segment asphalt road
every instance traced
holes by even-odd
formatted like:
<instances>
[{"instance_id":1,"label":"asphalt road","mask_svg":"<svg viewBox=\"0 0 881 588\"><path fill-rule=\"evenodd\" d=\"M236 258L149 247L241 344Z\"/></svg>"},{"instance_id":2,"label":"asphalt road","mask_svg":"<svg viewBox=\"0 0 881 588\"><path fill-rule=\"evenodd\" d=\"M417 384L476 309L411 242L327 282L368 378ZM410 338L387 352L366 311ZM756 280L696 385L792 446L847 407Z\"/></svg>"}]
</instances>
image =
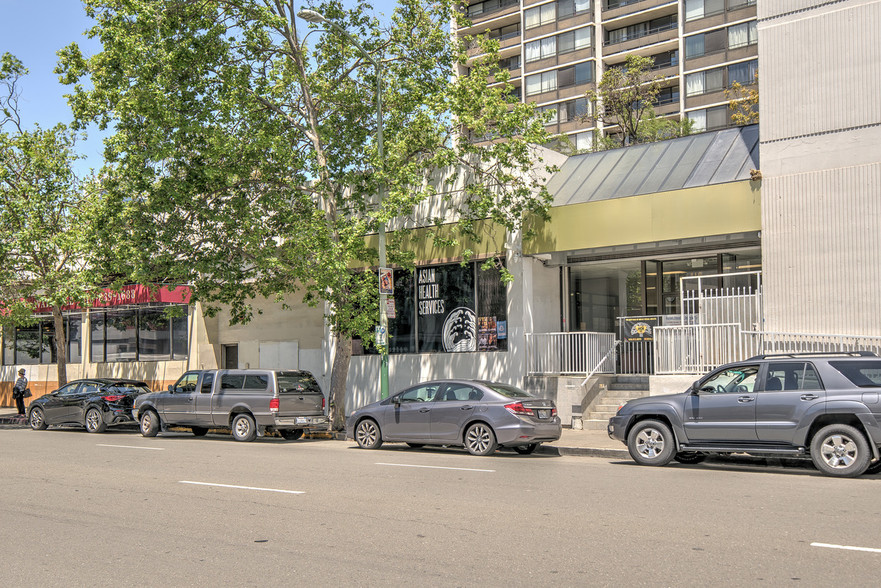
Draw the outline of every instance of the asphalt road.
<instances>
[{"instance_id":1,"label":"asphalt road","mask_svg":"<svg viewBox=\"0 0 881 588\"><path fill-rule=\"evenodd\" d=\"M220 435L197 438L180 433L149 439L128 431L95 435L69 430L0 430L3 469L0 479L0 538L7 586L203 586L207 585L470 586L590 586L829 585L876 586L881 565L880 475L847 480L822 477L810 468L770 467L722 462L649 468L609 459L504 453L481 459L453 449L413 450L397 444L366 452L348 442L265 439L240 444Z\"/></svg>"}]
</instances>

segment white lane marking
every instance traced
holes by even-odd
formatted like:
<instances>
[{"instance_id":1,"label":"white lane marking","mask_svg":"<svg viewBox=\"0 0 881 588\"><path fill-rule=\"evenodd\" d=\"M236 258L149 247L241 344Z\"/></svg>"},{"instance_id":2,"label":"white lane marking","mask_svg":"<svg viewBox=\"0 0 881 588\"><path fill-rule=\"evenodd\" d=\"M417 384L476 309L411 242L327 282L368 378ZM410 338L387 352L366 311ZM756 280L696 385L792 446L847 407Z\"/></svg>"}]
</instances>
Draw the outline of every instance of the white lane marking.
<instances>
[{"instance_id":1,"label":"white lane marking","mask_svg":"<svg viewBox=\"0 0 881 588\"><path fill-rule=\"evenodd\" d=\"M102 444L98 443L97 446L105 447L128 448L138 449L151 450L165 450L165 448L148 447L138 446L113 445L111 444Z\"/></svg>"},{"instance_id":2,"label":"white lane marking","mask_svg":"<svg viewBox=\"0 0 881 588\"><path fill-rule=\"evenodd\" d=\"M300 491L254 487L214 483L210 483L191 481L179 481L179 483L186 484L208 486L215 487L250 490L271 492L293 494L303 494L306 492Z\"/></svg>"},{"instance_id":3,"label":"white lane marking","mask_svg":"<svg viewBox=\"0 0 881 588\"><path fill-rule=\"evenodd\" d=\"M810 545L816 547L822 547L826 548L846 550L866 552L877 553L881 553L881 549L864 547L848 546L815 542Z\"/></svg>"},{"instance_id":4,"label":"white lane marking","mask_svg":"<svg viewBox=\"0 0 881 588\"><path fill-rule=\"evenodd\" d=\"M454 470L463 471L486 472L495 472L495 470L487 469L461 468L436 466L404 464L386 463L379 462L374 465L379 465L401 467L409 467L418 468L435 469Z\"/></svg>"}]
</instances>

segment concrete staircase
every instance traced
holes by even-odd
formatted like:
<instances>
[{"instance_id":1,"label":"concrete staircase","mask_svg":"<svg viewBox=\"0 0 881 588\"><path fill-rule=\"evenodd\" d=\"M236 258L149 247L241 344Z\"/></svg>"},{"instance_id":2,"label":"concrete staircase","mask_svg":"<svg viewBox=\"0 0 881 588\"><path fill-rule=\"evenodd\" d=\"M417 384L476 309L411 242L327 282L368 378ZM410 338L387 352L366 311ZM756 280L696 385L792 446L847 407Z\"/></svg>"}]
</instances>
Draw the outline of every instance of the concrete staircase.
<instances>
[{"instance_id":1,"label":"concrete staircase","mask_svg":"<svg viewBox=\"0 0 881 588\"><path fill-rule=\"evenodd\" d=\"M596 396L587 406L582 415L584 430L606 430L609 418L615 415L619 406L628 400L648 396L649 392L649 377L638 375L616 375L607 385L605 389L600 391Z\"/></svg>"}]
</instances>

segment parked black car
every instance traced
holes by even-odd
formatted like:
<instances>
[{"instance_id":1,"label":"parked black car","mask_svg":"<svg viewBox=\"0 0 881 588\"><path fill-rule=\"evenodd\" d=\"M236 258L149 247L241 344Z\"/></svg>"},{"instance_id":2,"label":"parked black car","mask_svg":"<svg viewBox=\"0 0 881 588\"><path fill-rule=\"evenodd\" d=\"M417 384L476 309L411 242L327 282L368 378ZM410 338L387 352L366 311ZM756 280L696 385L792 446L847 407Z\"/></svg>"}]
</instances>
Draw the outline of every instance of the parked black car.
<instances>
[{"instance_id":1,"label":"parked black car","mask_svg":"<svg viewBox=\"0 0 881 588\"><path fill-rule=\"evenodd\" d=\"M720 367L696 382L684 393L628 400L609 421L608 435L626 444L633 460L642 465L664 465L675 459L683 463L696 463L708 454L745 452L750 454L811 458L817 469L830 476L853 477L868 471L876 473L881 466L881 360L871 352L763 355Z\"/></svg>"},{"instance_id":2,"label":"parked black car","mask_svg":"<svg viewBox=\"0 0 881 588\"><path fill-rule=\"evenodd\" d=\"M77 380L71 382L57 390L34 400L29 407L28 422L33 430L44 430L50 425L73 424L83 425L89 433L99 433L104 431L107 426L137 422L131 414L135 396L151 392L146 383L134 380L94 378Z\"/></svg>"}]
</instances>

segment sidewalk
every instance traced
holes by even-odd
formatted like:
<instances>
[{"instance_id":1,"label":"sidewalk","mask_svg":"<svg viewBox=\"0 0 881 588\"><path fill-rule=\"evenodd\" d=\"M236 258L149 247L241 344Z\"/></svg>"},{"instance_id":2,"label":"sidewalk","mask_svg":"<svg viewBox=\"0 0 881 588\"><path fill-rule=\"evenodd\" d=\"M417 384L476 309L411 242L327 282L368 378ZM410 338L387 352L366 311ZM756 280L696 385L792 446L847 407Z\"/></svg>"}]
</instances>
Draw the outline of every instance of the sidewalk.
<instances>
[{"instance_id":1,"label":"sidewalk","mask_svg":"<svg viewBox=\"0 0 881 588\"><path fill-rule=\"evenodd\" d=\"M629 459L629 455L624 444L609 438L605 431L585 430L577 430L564 428L560 439L556 442L543 444L537 451L556 455L602 457L616 459ZM28 428L26 418L17 416L15 407L0 407L0 429L19 428Z\"/></svg>"}]
</instances>

